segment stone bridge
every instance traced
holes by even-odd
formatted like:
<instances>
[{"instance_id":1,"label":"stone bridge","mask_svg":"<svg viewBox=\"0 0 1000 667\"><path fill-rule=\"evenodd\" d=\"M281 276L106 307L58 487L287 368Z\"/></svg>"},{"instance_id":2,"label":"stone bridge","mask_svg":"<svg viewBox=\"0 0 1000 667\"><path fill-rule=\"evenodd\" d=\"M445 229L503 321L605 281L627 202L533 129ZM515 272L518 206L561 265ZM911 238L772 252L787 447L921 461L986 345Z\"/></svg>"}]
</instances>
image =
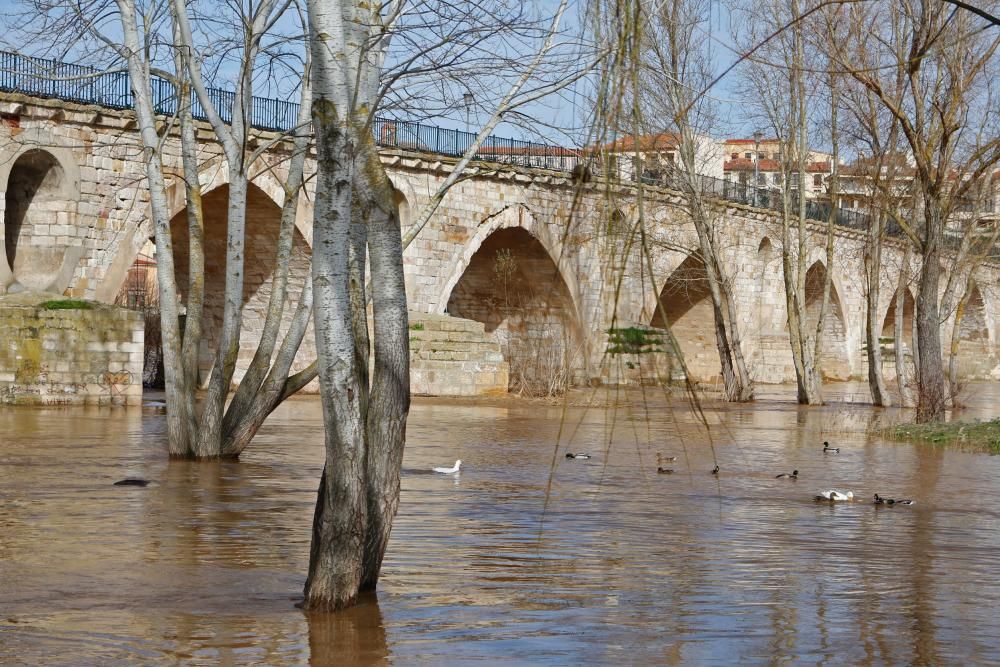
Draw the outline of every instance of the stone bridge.
<instances>
[{"instance_id":1,"label":"stone bridge","mask_svg":"<svg viewBox=\"0 0 1000 667\"><path fill-rule=\"evenodd\" d=\"M643 192L648 254L642 254L635 230L639 203L632 185L574 184L567 173L476 163L475 174L454 187L427 227L405 253L408 296L415 320L436 315L477 320L510 365L510 379L546 382L559 375L578 381L648 379L673 372L635 355L609 356L608 329L671 325L695 379L711 383L720 373L704 271L693 251L698 242L677 193L650 187ZM152 235L141 152L131 112L0 93L0 180L4 253L0 255L0 285L5 290L15 284L103 302L114 301L142 247ZM780 267L780 219L774 212L721 201L716 222L733 288L745 354L758 383L793 381ZM832 275L831 305L824 332L823 373L833 379L865 377L863 236L855 230L838 228L833 266L825 266L822 228L810 230L807 289L810 313L818 312L825 275ZM271 279L287 147L278 143L256 167L249 197L243 338L248 348L262 325ZM980 268L961 330L961 372L967 377L997 377L999 268ZM201 128L201 180L204 191L210 322L221 317L227 182L222 155L207 126ZM455 161L438 155L392 150L381 156L395 187L404 228L448 174ZM903 247L890 244L886 251L879 312L883 335L890 337L895 317L903 316L908 333L912 328L913 288L908 289L902 315L893 306ZM186 243L178 141L164 143L180 279L186 274ZM308 275L312 217L311 194L300 203L292 269L292 298ZM453 340L475 337L476 331L457 326ZM302 366L315 354L310 341L299 355ZM452 352L446 335L436 352ZM941 324L948 340L952 316Z\"/></svg>"}]
</instances>

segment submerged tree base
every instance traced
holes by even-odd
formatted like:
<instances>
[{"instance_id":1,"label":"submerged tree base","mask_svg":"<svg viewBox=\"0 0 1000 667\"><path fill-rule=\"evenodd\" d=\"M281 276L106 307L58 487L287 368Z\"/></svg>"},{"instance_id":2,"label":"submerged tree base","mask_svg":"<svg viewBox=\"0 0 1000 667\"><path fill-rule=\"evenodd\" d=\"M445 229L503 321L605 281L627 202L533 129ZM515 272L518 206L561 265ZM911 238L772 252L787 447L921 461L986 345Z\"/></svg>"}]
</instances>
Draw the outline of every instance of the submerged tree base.
<instances>
[{"instance_id":1,"label":"submerged tree base","mask_svg":"<svg viewBox=\"0 0 1000 667\"><path fill-rule=\"evenodd\" d=\"M1000 454L1000 418L984 422L937 422L921 424L910 424L893 427L887 430L885 434L889 440L924 442L942 446L954 446L992 454Z\"/></svg>"}]
</instances>

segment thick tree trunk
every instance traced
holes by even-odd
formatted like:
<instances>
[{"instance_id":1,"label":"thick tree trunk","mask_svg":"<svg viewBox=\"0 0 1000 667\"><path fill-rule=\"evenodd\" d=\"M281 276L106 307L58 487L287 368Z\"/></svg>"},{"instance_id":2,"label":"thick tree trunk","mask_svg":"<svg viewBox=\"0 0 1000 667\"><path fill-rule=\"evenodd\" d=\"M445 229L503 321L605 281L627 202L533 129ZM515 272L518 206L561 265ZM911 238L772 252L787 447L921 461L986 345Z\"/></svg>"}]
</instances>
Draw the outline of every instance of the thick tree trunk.
<instances>
[{"instance_id":1,"label":"thick tree trunk","mask_svg":"<svg viewBox=\"0 0 1000 667\"><path fill-rule=\"evenodd\" d=\"M940 215L935 206L926 206L925 213L928 217L926 228L928 232L922 257L919 288L916 304L916 329L918 333L917 347L919 351L917 421L921 423L944 420L947 402L940 333L939 292L940 272L940 236L941 224L934 217Z\"/></svg>"},{"instance_id":2,"label":"thick tree trunk","mask_svg":"<svg viewBox=\"0 0 1000 667\"><path fill-rule=\"evenodd\" d=\"M382 188L390 212L374 211L369 236L369 250L371 261L374 332L374 369L372 389L367 418L367 480L368 534L365 548L362 587L370 589L376 586L399 500L400 477L410 399L409 378L409 340L408 317L403 269L401 231L387 179Z\"/></svg>"},{"instance_id":3,"label":"thick tree trunk","mask_svg":"<svg viewBox=\"0 0 1000 667\"><path fill-rule=\"evenodd\" d=\"M317 501L304 606L316 610L337 610L354 603L363 579L363 558L367 527L365 426L361 421L360 403L363 389L359 383L351 306L349 262L353 171L350 158L355 148L345 123L337 117L337 107L325 98L330 89L317 84L314 107L317 159L319 165L314 226L313 282L315 303L314 318L318 355L321 396L324 411L326 462ZM322 77L330 74L321 58L317 56L317 69Z\"/></svg>"},{"instance_id":4,"label":"thick tree trunk","mask_svg":"<svg viewBox=\"0 0 1000 667\"><path fill-rule=\"evenodd\" d=\"M179 106L182 160L184 174L189 243L188 262L188 288L186 296L186 312L182 347L183 367L182 372L185 378L189 435L189 442L196 442L197 400L196 390L199 385L199 363L204 305L205 282L204 231L204 217L198 167L197 142L191 108L192 99L190 85L185 75L187 71L183 49L178 49L175 59L178 75L181 80Z\"/></svg>"}]
</instances>

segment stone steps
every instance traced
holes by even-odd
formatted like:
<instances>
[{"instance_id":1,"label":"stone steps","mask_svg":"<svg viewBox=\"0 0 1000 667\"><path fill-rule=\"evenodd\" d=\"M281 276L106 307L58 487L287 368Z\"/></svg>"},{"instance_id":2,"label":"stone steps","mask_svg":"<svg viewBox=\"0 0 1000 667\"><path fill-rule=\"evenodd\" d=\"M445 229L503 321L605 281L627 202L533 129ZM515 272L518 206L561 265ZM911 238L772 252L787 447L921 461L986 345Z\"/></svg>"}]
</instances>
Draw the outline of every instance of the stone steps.
<instances>
[{"instance_id":1,"label":"stone steps","mask_svg":"<svg viewBox=\"0 0 1000 667\"><path fill-rule=\"evenodd\" d=\"M444 315L410 313L411 392L418 395L460 396L494 395L508 392L509 364L504 360L499 344L487 334L483 323Z\"/></svg>"}]
</instances>

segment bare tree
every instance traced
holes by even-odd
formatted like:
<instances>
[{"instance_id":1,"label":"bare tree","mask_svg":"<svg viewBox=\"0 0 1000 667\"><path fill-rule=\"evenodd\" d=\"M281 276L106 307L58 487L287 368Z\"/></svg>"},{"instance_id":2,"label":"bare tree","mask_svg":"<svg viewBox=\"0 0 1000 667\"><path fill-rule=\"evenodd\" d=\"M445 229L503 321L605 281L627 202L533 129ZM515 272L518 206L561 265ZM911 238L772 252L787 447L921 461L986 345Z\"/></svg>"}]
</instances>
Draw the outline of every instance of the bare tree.
<instances>
[{"instance_id":1,"label":"bare tree","mask_svg":"<svg viewBox=\"0 0 1000 667\"><path fill-rule=\"evenodd\" d=\"M851 28L831 43L831 57L848 74L869 90L897 121L915 165L915 180L920 206L913 219L896 218L921 258L916 307L919 354L917 420L922 421L941 420L948 404L940 332L948 304L943 304L940 289L942 265L948 256L949 225L954 223L954 213L976 183L1000 162L1000 134L997 130L997 100L992 82L995 73L1000 36L984 28L983 19L938 0L904 0L900 3L879 3L852 7ZM952 257L952 276L964 262L965 242ZM853 58L860 52L869 53L872 67L859 68ZM954 295L958 287L945 288L945 295Z\"/></svg>"},{"instance_id":2,"label":"bare tree","mask_svg":"<svg viewBox=\"0 0 1000 667\"><path fill-rule=\"evenodd\" d=\"M832 206L825 234L826 266L819 309L814 323L808 310L807 277L809 268L808 261L813 234L806 222L807 214L806 188L807 164L811 157L810 136L819 92L831 82L827 77L809 77L816 68L807 29L802 20L806 14L799 0L760 0L743 9L755 16L744 39L750 43L764 45L744 69L744 78L758 112L776 138L779 148L782 177L782 270L786 300L787 322L797 383L799 403L822 404L822 378L819 366L824 322L831 292L834 218L835 210ZM835 116L830 118L833 138L835 138ZM776 36L767 42L761 31Z\"/></svg>"},{"instance_id":3,"label":"bare tree","mask_svg":"<svg viewBox=\"0 0 1000 667\"><path fill-rule=\"evenodd\" d=\"M718 210L706 197L702 174L712 161L720 157L713 138L716 111L711 99L697 95L713 78L712 63L699 38L699 30L708 30L709 6L699 0L668 0L651 7L641 6L642 38L641 68L637 77L638 84L632 92L641 108L647 129L654 137L671 136L670 147L678 159L669 172L669 183L683 192L698 237L700 258L704 267L712 303L715 333L727 401L752 401L753 387L743 354L731 277L725 269L721 253L718 225Z\"/></svg>"},{"instance_id":4,"label":"bare tree","mask_svg":"<svg viewBox=\"0 0 1000 667\"><path fill-rule=\"evenodd\" d=\"M319 171L314 226L313 278L319 375L326 428L326 461L318 495L304 606L311 609L336 609L352 604L360 590L375 588L399 498L399 479L409 404L407 312L403 278L401 229L390 182L381 164L369 127L379 100L382 69L398 27L406 21L408 9L424 17L433 7L412 7L401 1L379 6L348 0L329 2L309 2L310 42L313 58L313 118ZM491 128L511 105L557 89L567 80L526 91L522 88L554 46L566 1L559 4L535 56L519 68L509 91L501 98L486 127ZM368 339L365 251L370 261L370 287L373 323ZM455 167L448 183L454 182L472 154L468 154ZM374 373L368 378L369 352L374 356ZM419 215L417 227L425 225L430 212ZM440 9L447 17L450 7L445 2ZM436 206L441 196L433 196L430 206Z\"/></svg>"}]
</instances>

